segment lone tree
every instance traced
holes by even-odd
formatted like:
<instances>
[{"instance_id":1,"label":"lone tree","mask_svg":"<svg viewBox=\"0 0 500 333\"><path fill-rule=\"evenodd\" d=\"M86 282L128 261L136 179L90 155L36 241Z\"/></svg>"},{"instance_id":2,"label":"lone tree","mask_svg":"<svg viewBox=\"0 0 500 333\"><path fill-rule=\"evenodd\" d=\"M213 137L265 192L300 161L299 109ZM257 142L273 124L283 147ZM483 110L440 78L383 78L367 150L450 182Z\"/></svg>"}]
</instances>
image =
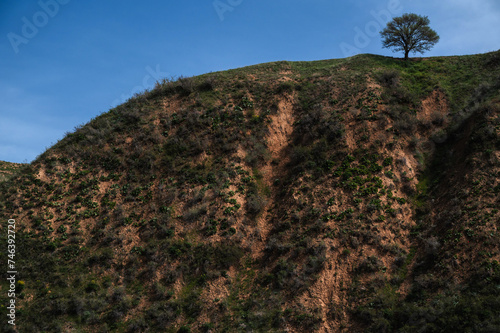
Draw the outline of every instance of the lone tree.
<instances>
[{"instance_id":1,"label":"lone tree","mask_svg":"<svg viewBox=\"0 0 500 333\"><path fill-rule=\"evenodd\" d=\"M393 20L387 24L387 27L382 31L380 33L383 39L382 43L384 48L394 48L393 52L400 51L404 51L405 55L405 60L408 60L408 56L411 50L414 53L422 53L429 50L438 42L440 38L436 32L429 27L430 21L427 16L421 16L411 13L407 13L399 17L393 18Z\"/></svg>"}]
</instances>

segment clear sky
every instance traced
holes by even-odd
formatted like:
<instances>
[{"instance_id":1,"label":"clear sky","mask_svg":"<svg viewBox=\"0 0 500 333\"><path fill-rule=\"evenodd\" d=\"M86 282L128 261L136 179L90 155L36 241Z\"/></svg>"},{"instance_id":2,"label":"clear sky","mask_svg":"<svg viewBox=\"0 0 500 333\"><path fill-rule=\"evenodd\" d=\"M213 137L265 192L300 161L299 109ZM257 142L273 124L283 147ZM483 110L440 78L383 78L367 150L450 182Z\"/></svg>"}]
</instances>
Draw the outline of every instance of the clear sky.
<instances>
[{"instance_id":1,"label":"clear sky","mask_svg":"<svg viewBox=\"0 0 500 333\"><path fill-rule=\"evenodd\" d=\"M179 1L132 0L40 0L10 1L0 1L0 160L15 162L29 162L77 126L125 101L136 92L152 87L157 79L165 77L189 76L278 60L315 60L347 57L359 53L370 53L401 57L382 47L378 33L389 19L409 11L430 17L432 27L442 39L426 56L458 55L484 53L500 49L500 0L435 0L431 1L395 0L186 0Z\"/></svg>"}]
</instances>

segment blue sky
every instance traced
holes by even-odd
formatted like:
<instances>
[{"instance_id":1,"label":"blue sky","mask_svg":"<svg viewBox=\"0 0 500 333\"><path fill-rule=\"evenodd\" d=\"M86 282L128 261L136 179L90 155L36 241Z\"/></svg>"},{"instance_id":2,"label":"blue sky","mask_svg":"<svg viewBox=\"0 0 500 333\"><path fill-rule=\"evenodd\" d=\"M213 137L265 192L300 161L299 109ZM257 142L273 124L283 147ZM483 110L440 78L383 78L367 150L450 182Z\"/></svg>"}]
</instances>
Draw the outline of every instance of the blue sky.
<instances>
[{"instance_id":1,"label":"blue sky","mask_svg":"<svg viewBox=\"0 0 500 333\"><path fill-rule=\"evenodd\" d=\"M372 53L393 56L401 56L382 48L377 32L391 18L407 11L430 17L432 27L442 39L426 56L475 54L498 50L500 46L500 0L456 0L424 1L402 0L267 0L240 0L126 1L29 0L24 1L1 1L0 7L0 160L15 162L29 162L77 126L125 101L134 93L152 87L157 79L165 77L189 76L278 60L312 60L342 58L358 53Z\"/></svg>"}]
</instances>

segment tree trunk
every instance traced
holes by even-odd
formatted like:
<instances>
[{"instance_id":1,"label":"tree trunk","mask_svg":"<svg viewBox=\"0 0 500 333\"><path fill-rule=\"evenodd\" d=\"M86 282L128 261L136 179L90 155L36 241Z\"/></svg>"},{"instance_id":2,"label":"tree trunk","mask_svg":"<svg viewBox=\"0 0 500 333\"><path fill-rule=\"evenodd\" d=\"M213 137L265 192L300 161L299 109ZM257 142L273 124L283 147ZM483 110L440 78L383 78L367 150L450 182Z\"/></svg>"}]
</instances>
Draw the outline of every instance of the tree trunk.
<instances>
[{"instance_id":1,"label":"tree trunk","mask_svg":"<svg viewBox=\"0 0 500 333\"><path fill-rule=\"evenodd\" d=\"M406 62L409 58L409 54L410 50L405 50L405 58L404 58Z\"/></svg>"}]
</instances>

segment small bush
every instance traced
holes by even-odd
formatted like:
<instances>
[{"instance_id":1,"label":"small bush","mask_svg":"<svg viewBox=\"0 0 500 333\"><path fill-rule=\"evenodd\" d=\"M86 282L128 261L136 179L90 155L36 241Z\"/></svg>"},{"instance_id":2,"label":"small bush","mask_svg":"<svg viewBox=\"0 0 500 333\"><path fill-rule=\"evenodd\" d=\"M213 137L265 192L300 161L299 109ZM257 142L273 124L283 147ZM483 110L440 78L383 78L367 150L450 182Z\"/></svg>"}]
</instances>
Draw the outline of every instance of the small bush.
<instances>
[{"instance_id":1,"label":"small bush","mask_svg":"<svg viewBox=\"0 0 500 333\"><path fill-rule=\"evenodd\" d=\"M256 216L264 209L266 201L259 195L249 195L247 198L246 202L246 206L247 212L250 216Z\"/></svg>"},{"instance_id":2,"label":"small bush","mask_svg":"<svg viewBox=\"0 0 500 333\"><path fill-rule=\"evenodd\" d=\"M191 329L187 326L181 326L177 332L178 333L190 333L191 331Z\"/></svg>"},{"instance_id":3,"label":"small bush","mask_svg":"<svg viewBox=\"0 0 500 333\"><path fill-rule=\"evenodd\" d=\"M376 77L376 79L380 82L382 86L389 88L394 88L398 86L400 81L400 73L396 70L392 69L390 70L385 70L379 73Z\"/></svg>"},{"instance_id":4,"label":"small bush","mask_svg":"<svg viewBox=\"0 0 500 333\"><path fill-rule=\"evenodd\" d=\"M133 321L129 323L127 330L128 333L130 333L143 332L147 330L148 326L144 318L142 316L141 318L134 320Z\"/></svg>"},{"instance_id":5,"label":"small bush","mask_svg":"<svg viewBox=\"0 0 500 333\"><path fill-rule=\"evenodd\" d=\"M278 94L289 93L293 92L294 88L294 84L290 82L281 82L278 86L276 91L277 91Z\"/></svg>"},{"instance_id":6,"label":"small bush","mask_svg":"<svg viewBox=\"0 0 500 333\"><path fill-rule=\"evenodd\" d=\"M382 268L383 264L381 260L375 256L370 256L366 258L360 263L360 264L357 269L358 272L370 273L379 271Z\"/></svg>"},{"instance_id":7,"label":"small bush","mask_svg":"<svg viewBox=\"0 0 500 333\"><path fill-rule=\"evenodd\" d=\"M185 77L181 76L177 81L178 84L176 88L178 93L186 96L190 94L194 91L195 86L194 79L191 77Z\"/></svg>"},{"instance_id":8,"label":"small bush","mask_svg":"<svg viewBox=\"0 0 500 333\"><path fill-rule=\"evenodd\" d=\"M435 255L438 251L440 247L440 244L437 238L438 237L432 236L424 241L424 249L426 254L429 255Z\"/></svg>"},{"instance_id":9,"label":"small bush","mask_svg":"<svg viewBox=\"0 0 500 333\"><path fill-rule=\"evenodd\" d=\"M213 327L214 329L214 324L212 323L204 323L203 325L202 323L200 330L202 331L200 332L207 333L212 332Z\"/></svg>"},{"instance_id":10,"label":"small bush","mask_svg":"<svg viewBox=\"0 0 500 333\"><path fill-rule=\"evenodd\" d=\"M216 76L214 75L209 75L204 79L202 83L201 83L197 86L197 90L202 92L207 91L211 91L215 89L218 84L218 81Z\"/></svg>"},{"instance_id":11,"label":"small bush","mask_svg":"<svg viewBox=\"0 0 500 333\"><path fill-rule=\"evenodd\" d=\"M323 268L324 262L326 261L326 257L324 256L316 257L318 256L309 256L306 263L304 265L304 273L308 275L313 274L319 273Z\"/></svg>"},{"instance_id":12,"label":"small bush","mask_svg":"<svg viewBox=\"0 0 500 333\"><path fill-rule=\"evenodd\" d=\"M394 123L394 129L396 129L399 133L409 135L415 133L417 126L418 121L417 118L407 112L403 111L399 116L399 120L398 118Z\"/></svg>"},{"instance_id":13,"label":"small bush","mask_svg":"<svg viewBox=\"0 0 500 333\"><path fill-rule=\"evenodd\" d=\"M205 204L201 204L201 205L194 207L188 210L183 216L186 221L191 222L195 221L196 220L201 216L206 214L207 212L207 205Z\"/></svg>"},{"instance_id":14,"label":"small bush","mask_svg":"<svg viewBox=\"0 0 500 333\"><path fill-rule=\"evenodd\" d=\"M431 140L435 143L439 144L444 143L447 139L448 135L446 131L444 129L440 129L436 131L431 135Z\"/></svg>"}]
</instances>

